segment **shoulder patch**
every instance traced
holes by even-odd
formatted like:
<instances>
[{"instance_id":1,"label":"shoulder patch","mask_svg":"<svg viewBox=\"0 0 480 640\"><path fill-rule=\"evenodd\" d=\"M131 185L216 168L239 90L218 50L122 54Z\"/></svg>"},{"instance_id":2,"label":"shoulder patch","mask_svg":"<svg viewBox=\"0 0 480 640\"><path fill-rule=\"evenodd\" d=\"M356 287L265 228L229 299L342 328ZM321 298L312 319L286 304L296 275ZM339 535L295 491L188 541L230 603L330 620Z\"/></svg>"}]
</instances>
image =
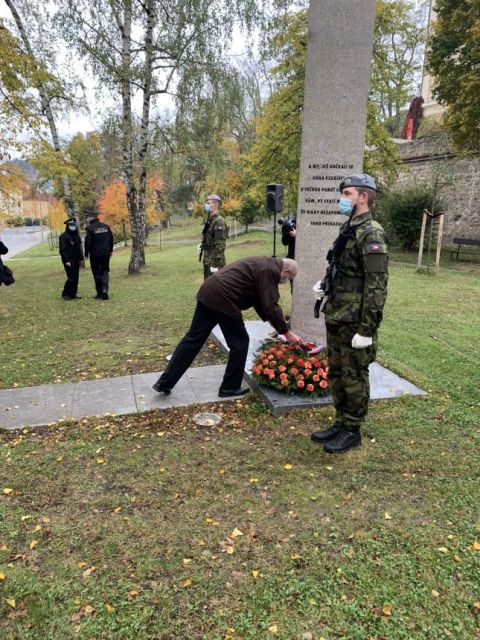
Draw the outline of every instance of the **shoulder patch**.
<instances>
[{"instance_id":1,"label":"shoulder patch","mask_svg":"<svg viewBox=\"0 0 480 640\"><path fill-rule=\"evenodd\" d=\"M367 254L373 254L377 253L378 254L387 253L387 249L386 245L380 242L371 241L366 247L365 250L366 255Z\"/></svg>"}]
</instances>

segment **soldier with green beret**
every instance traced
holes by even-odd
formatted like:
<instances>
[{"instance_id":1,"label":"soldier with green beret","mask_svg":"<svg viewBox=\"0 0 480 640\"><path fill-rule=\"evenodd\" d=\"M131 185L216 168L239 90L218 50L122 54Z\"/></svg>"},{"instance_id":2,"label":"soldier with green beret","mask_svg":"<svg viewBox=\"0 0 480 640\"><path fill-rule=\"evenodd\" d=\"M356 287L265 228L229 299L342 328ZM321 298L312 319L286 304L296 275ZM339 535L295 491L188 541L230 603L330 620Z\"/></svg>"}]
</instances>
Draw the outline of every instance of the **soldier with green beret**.
<instances>
[{"instance_id":1,"label":"soldier with green beret","mask_svg":"<svg viewBox=\"0 0 480 640\"><path fill-rule=\"evenodd\" d=\"M361 444L360 427L367 413L370 395L369 380L369 365L375 360L377 349L377 331L382 319L387 293L388 271L387 238L382 226L372 219L370 211L375 202L376 188L374 179L366 174L353 174L342 181L340 185L341 198L339 204L340 212L349 218L342 225L338 236L327 256L329 265L325 279L313 286L318 299L327 298L324 308L329 366L328 376L336 413L336 420L329 429L312 433L312 441L324 444L324 450L330 453L339 453Z\"/></svg>"},{"instance_id":2,"label":"soldier with green beret","mask_svg":"<svg viewBox=\"0 0 480 640\"><path fill-rule=\"evenodd\" d=\"M227 226L219 211L221 203L221 198L216 194L211 194L206 199L205 210L208 215L202 234L202 241L199 246L200 256L203 256L204 276L205 280L213 273L224 267L226 263L225 258L225 251L227 235Z\"/></svg>"}]
</instances>

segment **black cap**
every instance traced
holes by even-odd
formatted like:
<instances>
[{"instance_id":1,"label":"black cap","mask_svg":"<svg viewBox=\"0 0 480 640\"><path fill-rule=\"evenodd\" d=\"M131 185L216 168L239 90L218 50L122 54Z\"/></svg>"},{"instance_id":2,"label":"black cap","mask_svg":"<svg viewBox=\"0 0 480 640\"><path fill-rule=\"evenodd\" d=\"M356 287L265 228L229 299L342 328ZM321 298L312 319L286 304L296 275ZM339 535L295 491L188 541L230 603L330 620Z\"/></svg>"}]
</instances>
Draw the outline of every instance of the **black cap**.
<instances>
[{"instance_id":1,"label":"black cap","mask_svg":"<svg viewBox=\"0 0 480 640\"><path fill-rule=\"evenodd\" d=\"M99 215L99 211L96 209L93 208L89 208L84 210L84 216L87 217L98 217Z\"/></svg>"}]
</instances>

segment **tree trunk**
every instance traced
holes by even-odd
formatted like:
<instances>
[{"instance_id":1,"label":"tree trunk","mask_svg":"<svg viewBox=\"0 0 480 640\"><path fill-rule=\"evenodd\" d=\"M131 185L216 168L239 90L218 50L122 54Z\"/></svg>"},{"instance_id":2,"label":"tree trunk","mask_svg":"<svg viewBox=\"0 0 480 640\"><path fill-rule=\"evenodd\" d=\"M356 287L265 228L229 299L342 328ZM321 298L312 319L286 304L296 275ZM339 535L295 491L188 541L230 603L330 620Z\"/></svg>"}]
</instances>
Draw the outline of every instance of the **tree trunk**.
<instances>
[{"instance_id":1,"label":"tree trunk","mask_svg":"<svg viewBox=\"0 0 480 640\"><path fill-rule=\"evenodd\" d=\"M155 21L154 4L153 0L147 0L144 7L147 17L147 22L145 36L145 60L143 90L143 99L141 129L140 148L139 156L140 172L138 208L139 224L143 224L144 229L143 238L146 239L147 235L146 204L147 180L147 162L149 141L150 113L152 82L153 48L152 37Z\"/></svg>"},{"instance_id":2,"label":"tree trunk","mask_svg":"<svg viewBox=\"0 0 480 640\"><path fill-rule=\"evenodd\" d=\"M60 144L58 133L49 98L44 85L40 83L36 88L39 92L42 109L46 116L48 122L54 148L58 152L62 151ZM16 24L27 52L34 62L36 60L20 16L12 0L5 0L5 1L11 12ZM70 182L66 175L62 175L63 198L68 216L74 216L74 206Z\"/></svg>"}]
</instances>

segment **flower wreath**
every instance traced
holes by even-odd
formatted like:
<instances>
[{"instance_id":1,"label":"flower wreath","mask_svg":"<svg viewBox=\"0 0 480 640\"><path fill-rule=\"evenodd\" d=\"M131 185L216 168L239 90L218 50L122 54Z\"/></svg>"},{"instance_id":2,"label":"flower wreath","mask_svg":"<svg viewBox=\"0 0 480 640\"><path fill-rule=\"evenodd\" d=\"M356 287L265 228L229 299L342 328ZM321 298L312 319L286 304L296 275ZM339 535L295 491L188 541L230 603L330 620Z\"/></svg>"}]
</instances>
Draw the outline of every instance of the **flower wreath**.
<instances>
[{"instance_id":1,"label":"flower wreath","mask_svg":"<svg viewBox=\"0 0 480 640\"><path fill-rule=\"evenodd\" d=\"M304 345L300 346L278 342L268 347L263 346L261 352L256 356L252 370L254 379L259 383L268 387L290 394L299 394L311 397L317 397L329 395L330 391L327 376L329 368L325 352L315 349L309 352L314 345Z\"/></svg>"}]
</instances>

